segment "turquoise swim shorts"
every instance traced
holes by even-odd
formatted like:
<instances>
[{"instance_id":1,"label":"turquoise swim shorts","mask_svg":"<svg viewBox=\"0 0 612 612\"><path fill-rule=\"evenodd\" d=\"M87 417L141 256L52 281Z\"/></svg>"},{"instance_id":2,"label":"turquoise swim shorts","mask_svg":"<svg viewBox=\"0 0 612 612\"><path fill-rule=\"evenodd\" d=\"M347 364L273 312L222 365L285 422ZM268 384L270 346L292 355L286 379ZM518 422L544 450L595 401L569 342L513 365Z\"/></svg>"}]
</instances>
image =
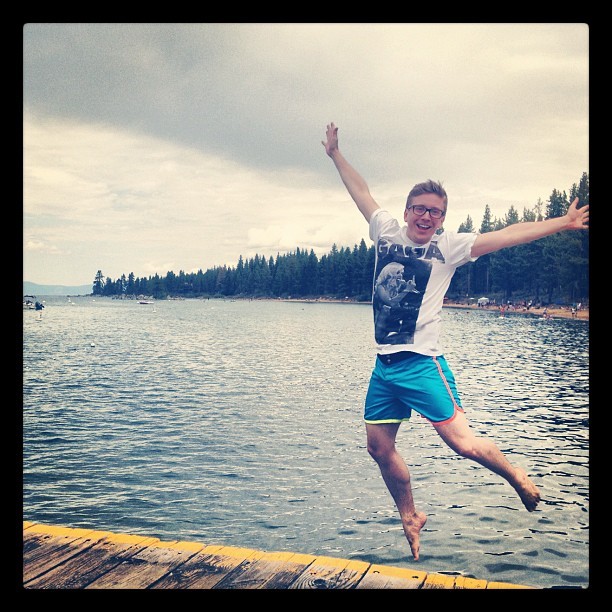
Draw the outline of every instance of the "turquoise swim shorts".
<instances>
[{"instance_id":1,"label":"turquoise swim shorts","mask_svg":"<svg viewBox=\"0 0 612 612\"><path fill-rule=\"evenodd\" d=\"M369 424L398 423L408 420L411 416L413 409L435 425L446 423L452 420L458 411L464 412L456 387L454 375L443 356L433 357L411 352L403 352L387 356L379 355L376 359L376 364L371 376L365 402L364 421Z\"/></svg>"}]
</instances>

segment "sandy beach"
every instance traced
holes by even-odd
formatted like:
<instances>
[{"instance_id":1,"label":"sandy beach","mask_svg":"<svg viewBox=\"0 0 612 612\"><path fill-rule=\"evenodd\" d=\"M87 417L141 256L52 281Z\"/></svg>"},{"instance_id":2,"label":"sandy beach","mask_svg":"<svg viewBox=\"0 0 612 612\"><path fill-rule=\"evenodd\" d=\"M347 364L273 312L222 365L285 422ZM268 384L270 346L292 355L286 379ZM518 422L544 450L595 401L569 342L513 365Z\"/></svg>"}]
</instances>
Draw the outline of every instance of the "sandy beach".
<instances>
[{"instance_id":1,"label":"sandy beach","mask_svg":"<svg viewBox=\"0 0 612 612\"><path fill-rule=\"evenodd\" d=\"M571 307L547 307L547 312L551 319L557 318L574 319L585 321L589 321L589 308L582 308L576 312L576 317L572 316ZM321 297L317 298L275 298L290 301L312 303L321 302L350 303L371 304L371 302L361 302L347 299L343 300ZM526 309L522 307L505 311L510 315L519 314L529 316L544 316L544 308L534 308ZM474 310L481 308L476 304L470 305L458 303L446 302L443 307L446 308L452 308ZM498 306L485 306L483 310L498 311ZM276 299L274 298L263 298L266 299Z\"/></svg>"},{"instance_id":2,"label":"sandy beach","mask_svg":"<svg viewBox=\"0 0 612 612\"><path fill-rule=\"evenodd\" d=\"M572 316L571 307L547 307L547 313L552 318L563 318L570 319L574 318L578 320L589 321L589 309L585 308L578 310L576 316ZM535 308L525 309L522 307L505 311L510 315L521 314L531 316L544 316L544 308ZM470 309L475 310L480 308L476 304L472 305L445 303L444 308L453 308ZM498 306L485 306L483 310L498 310Z\"/></svg>"}]
</instances>

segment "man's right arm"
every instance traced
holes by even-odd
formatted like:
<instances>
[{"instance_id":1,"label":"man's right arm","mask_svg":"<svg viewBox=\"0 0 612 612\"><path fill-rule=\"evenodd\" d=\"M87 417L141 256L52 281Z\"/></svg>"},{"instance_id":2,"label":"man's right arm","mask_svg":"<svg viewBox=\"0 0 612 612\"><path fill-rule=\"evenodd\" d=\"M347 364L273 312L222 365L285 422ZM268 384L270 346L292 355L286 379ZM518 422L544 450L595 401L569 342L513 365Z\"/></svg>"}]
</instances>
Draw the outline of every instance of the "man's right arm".
<instances>
[{"instance_id":1,"label":"man's right arm","mask_svg":"<svg viewBox=\"0 0 612 612\"><path fill-rule=\"evenodd\" d=\"M368 223L373 213L380 208L371 195L368 186L363 178L349 163L340 152L338 146L337 128L333 122L327 126L326 136L328 141L322 141L328 155L332 159L347 190Z\"/></svg>"}]
</instances>

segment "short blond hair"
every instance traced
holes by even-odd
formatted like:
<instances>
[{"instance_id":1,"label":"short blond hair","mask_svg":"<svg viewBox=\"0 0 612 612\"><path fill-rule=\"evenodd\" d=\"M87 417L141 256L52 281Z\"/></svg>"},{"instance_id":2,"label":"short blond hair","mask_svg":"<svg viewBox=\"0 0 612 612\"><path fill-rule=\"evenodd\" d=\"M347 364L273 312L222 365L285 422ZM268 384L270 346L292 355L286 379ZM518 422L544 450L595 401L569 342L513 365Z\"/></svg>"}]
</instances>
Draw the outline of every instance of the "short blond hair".
<instances>
[{"instance_id":1,"label":"short blond hair","mask_svg":"<svg viewBox=\"0 0 612 612\"><path fill-rule=\"evenodd\" d=\"M429 193L435 194L442 198L446 209L448 205L448 196L440 181L434 181L430 179L424 182L416 184L411 190L408 195L406 203L406 207L410 206L413 199L417 196Z\"/></svg>"}]
</instances>

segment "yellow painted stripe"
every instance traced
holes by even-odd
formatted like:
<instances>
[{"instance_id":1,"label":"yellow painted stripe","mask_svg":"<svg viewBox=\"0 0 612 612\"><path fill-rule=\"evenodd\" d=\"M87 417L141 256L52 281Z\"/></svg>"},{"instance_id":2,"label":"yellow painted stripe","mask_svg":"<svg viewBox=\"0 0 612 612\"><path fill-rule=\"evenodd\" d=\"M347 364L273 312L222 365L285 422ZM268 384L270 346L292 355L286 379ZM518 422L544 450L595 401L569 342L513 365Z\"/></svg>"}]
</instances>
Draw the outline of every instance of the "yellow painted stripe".
<instances>
[{"instance_id":1,"label":"yellow painted stripe","mask_svg":"<svg viewBox=\"0 0 612 612\"><path fill-rule=\"evenodd\" d=\"M294 562L295 553L289 552L264 552L261 558L267 561L273 561L286 562L290 561Z\"/></svg>"},{"instance_id":2,"label":"yellow painted stripe","mask_svg":"<svg viewBox=\"0 0 612 612\"><path fill-rule=\"evenodd\" d=\"M260 557L264 553L251 549L238 547L228 546L224 546L219 549L216 554L227 556L234 558L251 559L256 559Z\"/></svg>"},{"instance_id":3,"label":"yellow painted stripe","mask_svg":"<svg viewBox=\"0 0 612 612\"><path fill-rule=\"evenodd\" d=\"M459 576L455 582L455 588L468 589L487 589L487 580L479 580L467 577Z\"/></svg>"},{"instance_id":4,"label":"yellow painted stripe","mask_svg":"<svg viewBox=\"0 0 612 612\"><path fill-rule=\"evenodd\" d=\"M348 564L345 569L354 571L359 572L365 572L369 568L371 564L369 563L358 560L351 560Z\"/></svg>"},{"instance_id":5,"label":"yellow painted stripe","mask_svg":"<svg viewBox=\"0 0 612 612\"><path fill-rule=\"evenodd\" d=\"M326 556L317 556L314 561L316 564L321 565L338 568L343 568L347 566L349 562L348 560Z\"/></svg>"},{"instance_id":6,"label":"yellow painted stripe","mask_svg":"<svg viewBox=\"0 0 612 612\"><path fill-rule=\"evenodd\" d=\"M487 582L487 589L531 589L536 587L514 584L502 582L493 582Z\"/></svg>"},{"instance_id":7,"label":"yellow painted stripe","mask_svg":"<svg viewBox=\"0 0 612 612\"><path fill-rule=\"evenodd\" d=\"M370 569L370 572L378 573L385 576L416 580L422 580L424 581L427 576L427 572L423 571L397 567L393 566L386 566L377 564L373 564Z\"/></svg>"},{"instance_id":8,"label":"yellow painted stripe","mask_svg":"<svg viewBox=\"0 0 612 612\"><path fill-rule=\"evenodd\" d=\"M428 575L423 586L427 589L427 587L451 589L454 588L455 578L449 576L437 574L428 574Z\"/></svg>"},{"instance_id":9,"label":"yellow painted stripe","mask_svg":"<svg viewBox=\"0 0 612 612\"><path fill-rule=\"evenodd\" d=\"M36 523L29 527L30 532L54 536L75 537L104 537L113 536L112 532L104 531L99 531L86 528L71 528L58 526L44 525Z\"/></svg>"},{"instance_id":10,"label":"yellow painted stripe","mask_svg":"<svg viewBox=\"0 0 612 612\"><path fill-rule=\"evenodd\" d=\"M151 538L144 536L140 535L122 534L113 534L108 535L106 539L114 543L125 544L138 544L151 545L157 542L159 542L159 538Z\"/></svg>"},{"instance_id":11,"label":"yellow painted stripe","mask_svg":"<svg viewBox=\"0 0 612 612\"><path fill-rule=\"evenodd\" d=\"M206 545L200 552L203 554L215 554L219 552L220 550L224 548L224 546L222 545Z\"/></svg>"},{"instance_id":12,"label":"yellow painted stripe","mask_svg":"<svg viewBox=\"0 0 612 612\"><path fill-rule=\"evenodd\" d=\"M182 550L188 552L198 552L204 549L206 545L199 543L195 542L183 541L178 541L167 543L161 541L152 545L154 546L168 548L175 550Z\"/></svg>"},{"instance_id":13,"label":"yellow painted stripe","mask_svg":"<svg viewBox=\"0 0 612 612\"><path fill-rule=\"evenodd\" d=\"M302 564L308 564L314 561L316 557L312 555L300 553L295 553L291 558L291 562Z\"/></svg>"}]
</instances>

